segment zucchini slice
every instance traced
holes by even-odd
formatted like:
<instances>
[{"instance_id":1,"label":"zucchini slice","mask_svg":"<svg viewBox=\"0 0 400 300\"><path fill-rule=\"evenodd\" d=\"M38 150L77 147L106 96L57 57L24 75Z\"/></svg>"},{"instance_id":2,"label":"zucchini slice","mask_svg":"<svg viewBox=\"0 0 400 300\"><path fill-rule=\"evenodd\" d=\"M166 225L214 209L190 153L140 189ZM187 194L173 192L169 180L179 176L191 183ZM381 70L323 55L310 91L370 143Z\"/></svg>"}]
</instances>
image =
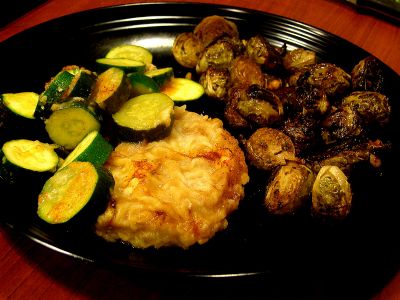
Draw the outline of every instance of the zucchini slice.
<instances>
[{"instance_id":1,"label":"zucchini slice","mask_svg":"<svg viewBox=\"0 0 400 300\"><path fill-rule=\"evenodd\" d=\"M70 106L54 111L45 122L45 128L51 140L58 145L62 146L66 149L70 150L75 148L84 138L88 134L93 131L98 131L100 128L100 123L92 111L87 107L78 103L74 103Z\"/></svg>"},{"instance_id":2,"label":"zucchini slice","mask_svg":"<svg viewBox=\"0 0 400 300\"><path fill-rule=\"evenodd\" d=\"M69 91L68 96L71 97L77 97L85 99L88 99L93 89L96 79L96 75L93 73L85 69L81 68L77 70L73 80L69 88Z\"/></svg>"},{"instance_id":3,"label":"zucchini slice","mask_svg":"<svg viewBox=\"0 0 400 300\"><path fill-rule=\"evenodd\" d=\"M42 106L48 106L61 100L71 84L74 78L74 74L66 70L62 70L48 83L47 83L44 91L40 94L39 101Z\"/></svg>"},{"instance_id":4,"label":"zucchini slice","mask_svg":"<svg viewBox=\"0 0 400 300\"><path fill-rule=\"evenodd\" d=\"M90 162L95 165L103 165L106 161L113 150L113 146L107 141L104 138L98 131L93 131L87 135L75 148L66 158L60 168L62 168L74 161L85 161Z\"/></svg>"},{"instance_id":5,"label":"zucchini slice","mask_svg":"<svg viewBox=\"0 0 400 300\"><path fill-rule=\"evenodd\" d=\"M70 224L82 222L89 223L94 222L99 214L103 212L107 205L111 187L113 187L114 181L111 174L103 168L92 164L88 162L81 162L75 161L58 171L46 181L38 197L38 206L37 213L40 218L46 222L52 224L61 224L65 223Z\"/></svg>"},{"instance_id":6,"label":"zucchini slice","mask_svg":"<svg viewBox=\"0 0 400 300\"><path fill-rule=\"evenodd\" d=\"M47 138L47 133L45 132L42 120L36 117L36 109L38 104L39 96L38 94L31 92L22 92L20 93L7 93L0 95L0 145L9 140L22 138L27 139L37 139L41 140Z\"/></svg>"},{"instance_id":7,"label":"zucchini slice","mask_svg":"<svg viewBox=\"0 0 400 300\"><path fill-rule=\"evenodd\" d=\"M173 67L165 67L165 68L155 69L147 71L144 74L149 77L153 79L160 87L162 86L172 78L174 77Z\"/></svg>"},{"instance_id":8,"label":"zucchini slice","mask_svg":"<svg viewBox=\"0 0 400 300\"><path fill-rule=\"evenodd\" d=\"M101 72L111 67L114 67L119 68L128 73L133 72L144 72L146 68L145 62L130 59L126 58L100 58L96 60L96 62Z\"/></svg>"},{"instance_id":9,"label":"zucchini slice","mask_svg":"<svg viewBox=\"0 0 400 300\"><path fill-rule=\"evenodd\" d=\"M140 95L152 93L156 93L160 92L160 89L156 82L151 78L141 73L130 73L132 74L128 74L128 78L131 84L131 95L132 97Z\"/></svg>"},{"instance_id":10,"label":"zucchini slice","mask_svg":"<svg viewBox=\"0 0 400 300\"><path fill-rule=\"evenodd\" d=\"M14 113L19 116L30 119L35 119L34 115L39 99L39 94L32 92L21 92L19 93L8 93L2 94L2 100L5 106Z\"/></svg>"},{"instance_id":11,"label":"zucchini slice","mask_svg":"<svg viewBox=\"0 0 400 300\"><path fill-rule=\"evenodd\" d=\"M125 73L122 69L111 67L99 75L96 81L96 83L90 98L90 101L93 101L97 103L99 107L107 111L112 114L116 112L120 109L121 105L129 99L131 91L130 88L130 84Z\"/></svg>"},{"instance_id":12,"label":"zucchini slice","mask_svg":"<svg viewBox=\"0 0 400 300\"><path fill-rule=\"evenodd\" d=\"M167 95L160 93L152 93L138 96L131 99L126 102L117 113L113 114L112 117L118 128L120 138L127 141L154 140L165 137L170 131L173 121L174 107L174 103Z\"/></svg>"},{"instance_id":13,"label":"zucchini slice","mask_svg":"<svg viewBox=\"0 0 400 300\"><path fill-rule=\"evenodd\" d=\"M35 140L17 139L19 140L12 140L5 143L2 148L4 163L10 164L14 167L37 172L55 171L59 162L59 158L55 150L56 146Z\"/></svg>"},{"instance_id":14,"label":"zucchini slice","mask_svg":"<svg viewBox=\"0 0 400 300\"><path fill-rule=\"evenodd\" d=\"M204 87L200 84L190 79L184 78L171 78L168 82L161 87L161 92L169 96L172 100L176 102L180 102L191 101L196 100L202 97L204 93Z\"/></svg>"},{"instance_id":15,"label":"zucchini slice","mask_svg":"<svg viewBox=\"0 0 400 300\"><path fill-rule=\"evenodd\" d=\"M121 45L111 48L105 57L108 58L125 58L133 60L140 61L146 64L146 65L150 65L152 63L152 59L153 57L151 52L145 48L140 46L135 45L123 44L125 45Z\"/></svg>"}]
</instances>

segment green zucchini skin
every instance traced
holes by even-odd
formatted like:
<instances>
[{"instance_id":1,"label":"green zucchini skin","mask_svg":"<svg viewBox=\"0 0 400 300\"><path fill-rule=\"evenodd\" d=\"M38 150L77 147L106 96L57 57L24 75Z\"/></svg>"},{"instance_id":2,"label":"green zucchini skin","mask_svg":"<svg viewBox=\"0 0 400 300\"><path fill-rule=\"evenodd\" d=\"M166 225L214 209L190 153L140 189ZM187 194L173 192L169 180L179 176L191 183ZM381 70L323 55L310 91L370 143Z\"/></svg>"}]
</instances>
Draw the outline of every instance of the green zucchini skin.
<instances>
[{"instance_id":1,"label":"green zucchini skin","mask_svg":"<svg viewBox=\"0 0 400 300\"><path fill-rule=\"evenodd\" d=\"M44 91L40 94L37 108L34 116L43 120L49 117L51 113L51 108L53 104L61 103L67 101L73 97L79 97L86 100L90 95L95 84L96 74L82 67L74 65L65 66L65 67L59 72L47 83L46 83Z\"/></svg>"},{"instance_id":2,"label":"green zucchini skin","mask_svg":"<svg viewBox=\"0 0 400 300\"><path fill-rule=\"evenodd\" d=\"M75 80L73 84L70 88L70 93L69 91L68 97L78 97L82 98L86 100L88 99L94 87L95 81L96 83L96 78L97 76L92 72L88 70L84 69L79 69L79 70L75 76Z\"/></svg>"},{"instance_id":3,"label":"green zucchini skin","mask_svg":"<svg viewBox=\"0 0 400 300\"><path fill-rule=\"evenodd\" d=\"M92 93L89 99L90 102L94 102L102 109L112 114L118 111L123 104L129 99L131 92L131 87L126 74L124 71L118 68L113 67L108 69L102 73L98 76Z\"/></svg>"},{"instance_id":4,"label":"green zucchini skin","mask_svg":"<svg viewBox=\"0 0 400 300\"><path fill-rule=\"evenodd\" d=\"M104 212L109 202L110 193L114 185L114 180L110 172L101 166L96 166L88 162L83 162L75 161L58 171L44 183L43 187L38 197L38 202L37 213L40 219L47 223L66 228L76 227L81 228L81 226L93 225L100 214ZM82 178L94 177L93 180L82 180ZM66 205L70 209L63 209Z\"/></svg>"},{"instance_id":5,"label":"green zucchini skin","mask_svg":"<svg viewBox=\"0 0 400 300\"><path fill-rule=\"evenodd\" d=\"M127 73L134 72L139 72L143 73L145 71L146 67L145 63L140 61L133 60L128 58L100 58L96 60L96 62L98 71L103 72L107 70L108 68L113 67L119 68L123 70L123 71Z\"/></svg>"},{"instance_id":6,"label":"green zucchini skin","mask_svg":"<svg viewBox=\"0 0 400 300\"><path fill-rule=\"evenodd\" d=\"M153 79L159 87L160 87L167 83L170 79L174 77L174 72L172 67L167 67L163 68L151 70L150 70L144 73L147 76Z\"/></svg>"},{"instance_id":7,"label":"green zucchini skin","mask_svg":"<svg viewBox=\"0 0 400 300\"><path fill-rule=\"evenodd\" d=\"M156 93L160 92L160 88L158 84L150 77L142 73L132 73L127 75L131 85L131 97L133 97L145 94Z\"/></svg>"},{"instance_id":8,"label":"green zucchini skin","mask_svg":"<svg viewBox=\"0 0 400 300\"><path fill-rule=\"evenodd\" d=\"M86 161L91 163L95 165L103 165L106 161L110 155L113 150L113 146L97 131L93 131L87 135L75 148L65 159L63 163L60 168L64 167L73 161Z\"/></svg>"}]
</instances>

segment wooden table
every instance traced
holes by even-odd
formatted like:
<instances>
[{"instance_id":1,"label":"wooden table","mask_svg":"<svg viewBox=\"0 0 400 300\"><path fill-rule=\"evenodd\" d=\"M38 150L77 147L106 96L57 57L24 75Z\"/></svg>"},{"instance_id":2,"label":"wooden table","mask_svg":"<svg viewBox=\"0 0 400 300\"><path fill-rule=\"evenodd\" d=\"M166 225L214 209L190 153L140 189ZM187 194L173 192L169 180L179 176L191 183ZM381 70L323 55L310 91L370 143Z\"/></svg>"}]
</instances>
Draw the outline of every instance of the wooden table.
<instances>
[{"instance_id":1,"label":"wooden table","mask_svg":"<svg viewBox=\"0 0 400 300\"><path fill-rule=\"evenodd\" d=\"M329 298L330 292L316 282L310 282L308 286L301 283L292 282L287 287L270 283L250 282L226 285L218 283L207 287L211 289L207 293L203 289L191 291L191 286L184 283L166 284L163 280L147 278L126 274L77 260L46 248L25 237L16 234L6 227L0 225L0 299L129 299L172 299L183 298L190 299L204 297L212 298L219 296L224 299L242 294L249 298L259 292L266 298L269 297L281 299L289 295L303 296L308 299ZM400 27L375 16L362 13L340 1L318 0L209 0L203 2L236 6L259 10L291 18L325 30L346 39L370 52L400 74ZM98 7L136 2L127 0L81 0L77 1L53 0L45 3L4 27L0 31L0 42L15 34L40 23L68 14ZM382 289L372 297L376 299L400 299L400 294L400 272L382 285Z\"/></svg>"}]
</instances>

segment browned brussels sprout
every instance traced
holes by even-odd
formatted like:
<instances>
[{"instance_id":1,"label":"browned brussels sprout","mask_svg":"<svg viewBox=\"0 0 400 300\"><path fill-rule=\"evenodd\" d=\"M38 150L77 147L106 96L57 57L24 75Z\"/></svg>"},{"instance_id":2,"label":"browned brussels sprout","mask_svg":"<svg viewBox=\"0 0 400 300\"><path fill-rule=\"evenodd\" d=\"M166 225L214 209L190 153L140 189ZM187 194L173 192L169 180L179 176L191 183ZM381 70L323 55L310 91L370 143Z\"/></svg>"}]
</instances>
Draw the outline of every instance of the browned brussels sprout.
<instances>
[{"instance_id":1,"label":"browned brussels sprout","mask_svg":"<svg viewBox=\"0 0 400 300\"><path fill-rule=\"evenodd\" d=\"M314 51L308 50L302 48L298 48L288 52L283 58L283 65L285 69L293 73L294 72L302 69L305 67L310 66L316 64L316 54Z\"/></svg>"},{"instance_id":2,"label":"browned brussels sprout","mask_svg":"<svg viewBox=\"0 0 400 300\"><path fill-rule=\"evenodd\" d=\"M245 50L248 57L252 58L257 64L263 65L269 69L273 69L282 64L282 60L281 53L262 36L260 35L256 35L247 40L246 44L246 48Z\"/></svg>"},{"instance_id":3,"label":"browned brussels sprout","mask_svg":"<svg viewBox=\"0 0 400 300\"><path fill-rule=\"evenodd\" d=\"M326 94L321 87L316 87L309 85L305 85L303 86L299 86L295 88L294 93L291 93L286 99L286 105L290 112L296 114L300 113L305 115L309 115L317 117L324 116L330 107L330 103Z\"/></svg>"},{"instance_id":4,"label":"browned brussels sprout","mask_svg":"<svg viewBox=\"0 0 400 300\"><path fill-rule=\"evenodd\" d=\"M347 216L351 210L352 202L352 193L350 185L345 174L336 166L323 166L318 173L312 189L312 215L325 218L341 219Z\"/></svg>"},{"instance_id":5,"label":"browned brussels sprout","mask_svg":"<svg viewBox=\"0 0 400 300\"><path fill-rule=\"evenodd\" d=\"M321 132L322 138L325 144L330 144L347 139L351 138L355 138L363 136L364 132L360 119L358 115L351 107L347 106L343 106L338 109L329 115L322 121L321 126L322 124Z\"/></svg>"},{"instance_id":6,"label":"browned brussels sprout","mask_svg":"<svg viewBox=\"0 0 400 300\"><path fill-rule=\"evenodd\" d=\"M298 80L298 84L309 84L309 85L322 88L324 90L328 97L339 96L346 92L349 88L351 83L351 76L342 69L334 64L328 63L319 63L311 66L309 70L304 73Z\"/></svg>"},{"instance_id":7,"label":"browned brussels sprout","mask_svg":"<svg viewBox=\"0 0 400 300\"><path fill-rule=\"evenodd\" d=\"M244 56L240 56L235 58L232 62L230 66L230 81L233 85L248 86L255 84L260 86L264 86L265 82L265 78L260 66L253 59Z\"/></svg>"},{"instance_id":8,"label":"browned brussels sprout","mask_svg":"<svg viewBox=\"0 0 400 300\"><path fill-rule=\"evenodd\" d=\"M188 68L193 68L196 66L199 59L204 49L204 47L200 39L191 32L185 32L180 34L175 38L174 43L172 49L172 53L177 62L181 65Z\"/></svg>"},{"instance_id":9,"label":"browned brussels sprout","mask_svg":"<svg viewBox=\"0 0 400 300\"><path fill-rule=\"evenodd\" d=\"M294 214L307 203L312 189L315 177L312 171L304 165L295 163L289 163L289 164L279 167L272 176L272 180L268 184L266 190L266 194L264 199L264 203L269 213L277 215L290 214Z\"/></svg>"},{"instance_id":10,"label":"browned brussels sprout","mask_svg":"<svg viewBox=\"0 0 400 300\"><path fill-rule=\"evenodd\" d=\"M213 15L203 18L202 21L194 28L194 34L200 39L202 44L207 47L218 39L224 36L233 37L239 38L239 33L237 29L236 24L220 16Z\"/></svg>"},{"instance_id":11,"label":"browned brussels sprout","mask_svg":"<svg viewBox=\"0 0 400 300\"><path fill-rule=\"evenodd\" d=\"M299 114L291 118L286 119L281 128L281 129L293 142L295 146L296 151L296 155L303 154L311 150L317 144L319 135L318 127L318 123L317 119L312 116L308 115Z\"/></svg>"},{"instance_id":12,"label":"browned brussels sprout","mask_svg":"<svg viewBox=\"0 0 400 300\"><path fill-rule=\"evenodd\" d=\"M212 67L209 67L206 72L201 75L200 80L200 84L204 87L206 95L210 97L215 98L220 100L224 100L224 98L227 93L228 88L229 84L229 71L226 69L220 69Z\"/></svg>"},{"instance_id":13,"label":"browned brussels sprout","mask_svg":"<svg viewBox=\"0 0 400 300\"><path fill-rule=\"evenodd\" d=\"M279 166L285 165L290 161L299 161L295 156L295 148L293 143L290 138L281 131L273 128L264 127L256 130L244 144L249 162L256 167L263 170L272 171Z\"/></svg>"},{"instance_id":14,"label":"browned brussels sprout","mask_svg":"<svg viewBox=\"0 0 400 300\"><path fill-rule=\"evenodd\" d=\"M205 72L209 67L223 68L227 68L235 57L234 50L232 46L228 41L224 40L218 40L217 42L207 47L200 57L196 66L196 72L201 73Z\"/></svg>"},{"instance_id":15,"label":"browned brussels sprout","mask_svg":"<svg viewBox=\"0 0 400 300\"><path fill-rule=\"evenodd\" d=\"M265 126L269 126L280 121L283 115L283 106L279 98L271 91L267 89L261 88L257 85L252 85L246 90L245 97L238 99L237 106L237 111L246 119L256 124L260 127Z\"/></svg>"},{"instance_id":16,"label":"browned brussels sprout","mask_svg":"<svg viewBox=\"0 0 400 300\"><path fill-rule=\"evenodd\" d=\"M360 117L363 124L366 125L378 125L382 127L388 123L391 109L389 103L388 98L384 95L376 92L364 91L353 92L342 100L342 105L351 107Z\"/></svg>"},{"instance_id":17,"label":"browned brussels sprout","mask_svg":"<svg viewBox=\"0 0 400 300\"><path fill-rule=\"evenodd\" d=\"M372 56L370 56L362 60L351 70L352 89L356 91L373 91L383 93L384 78L383 73L382 66L378 60Z\"/></svg>"},{"instance_id":18,"label":"browned brussels sprout","mask_svg":"<svg viewBox=\"0 0 400 300\"><path fill-rule=\"evenodd\" d=\"M250 126L249 122L237 111L237 104L239 100L243 98L245 99L247 96L246 88L236 86L229 88L227 95L225 98L225 100L227 103L224 110L224 117L227 122L231 128L240 129L249 128Z\"/></svg>"}]
</instances>

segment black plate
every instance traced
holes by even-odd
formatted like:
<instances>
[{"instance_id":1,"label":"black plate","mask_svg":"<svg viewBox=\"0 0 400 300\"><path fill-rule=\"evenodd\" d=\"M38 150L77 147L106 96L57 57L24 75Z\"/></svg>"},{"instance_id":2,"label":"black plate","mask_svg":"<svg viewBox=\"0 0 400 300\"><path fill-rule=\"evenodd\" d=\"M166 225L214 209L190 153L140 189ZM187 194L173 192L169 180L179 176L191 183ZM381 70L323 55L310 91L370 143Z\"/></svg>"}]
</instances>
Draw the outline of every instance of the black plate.
<instances>
[{"instance_id":1,"label":"black plate","mask_svg":"<svg viewBox=\"0 0 400 300\"><path fill-rule=\"evenodd\" d=\"M27 182L12 190L6 189L1 190L1 219L4 223L40 243L57 251L88 261L153 273L221 277L283 273L345 274L351 276L366 276L393 272L398 269L398 214L395 207L398 199L396 183L397 177L399 139L394 130L399 125L400 78L389 68L385 68L389 96L393 104L393 120L385 135L392 140L394 148L386 159L382 174L364 176L363 180L354 184L355 204L351 216L340 224L332 225L322 224L306 216L287 218L272 218L267 216L261 204L265 179L252 172L252 181L246 188L246 197L242 202L239 210L230 216L228 229L219 233L209 242L202 246L195 246L186 251L178 249L139 250L118 244L109 244L96 237L89 228L68 231L44 224L36 217L35 208L36 196L42 186ZM95 58L101 57L113 46L123 43L140 44L153 52L155 65L161 66L174 66L177 77L187 72L175 64L169 51L177 33L191 30L203 17L214 14L221 15L237 23L243 39L260 32L278 46L286 42L289 48L304 47L316 51L320 59L330 61L349 71L361 59L369 55L365 51L331 34L292 20L251 10L202 4L153 3L121 6L92 10L64 17L48 22L16 35L0 44L1 68L0 92L34 91L40 93L45 82L65 65L74 64L93 69ZM218 115L213 105L203 110L210 115Z\"/></svg>"}]
</instances>

